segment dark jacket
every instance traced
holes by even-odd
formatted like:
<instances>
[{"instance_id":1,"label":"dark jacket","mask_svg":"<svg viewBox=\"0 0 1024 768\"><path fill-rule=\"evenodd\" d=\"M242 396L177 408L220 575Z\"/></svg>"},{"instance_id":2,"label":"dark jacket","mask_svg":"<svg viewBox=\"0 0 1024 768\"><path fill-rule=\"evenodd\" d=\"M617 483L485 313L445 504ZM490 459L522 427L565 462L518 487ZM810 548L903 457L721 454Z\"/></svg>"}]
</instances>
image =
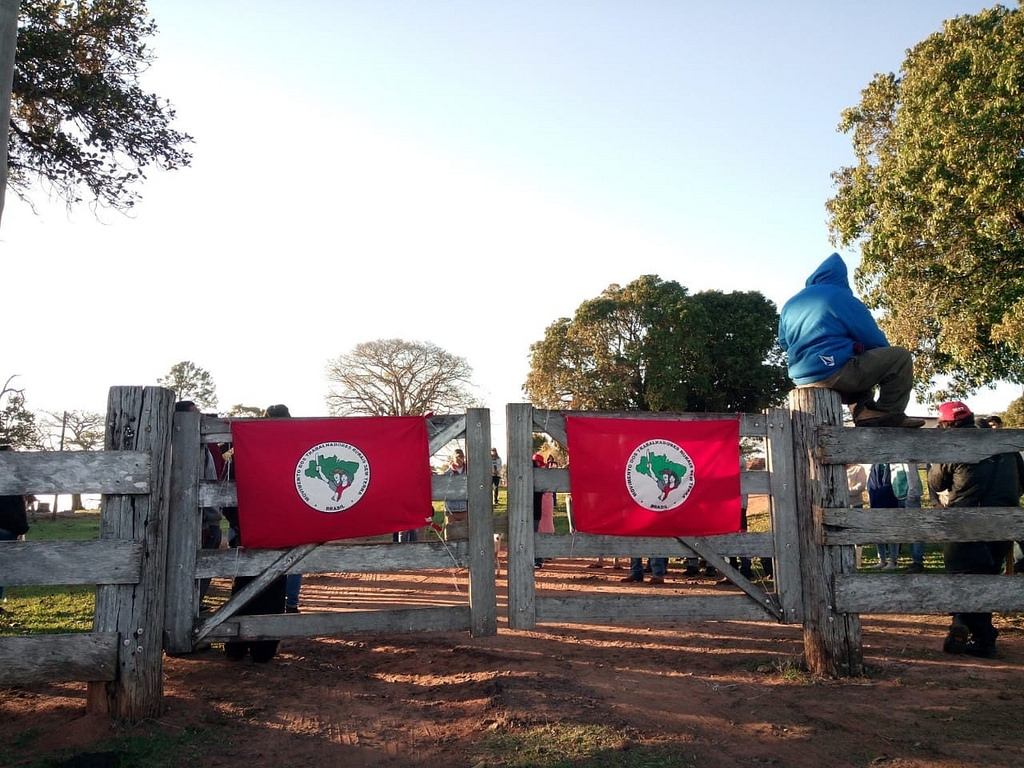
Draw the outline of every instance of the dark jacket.
<instances>
[{"instance_id":1,"label":"dark jacket","mask_svg":"<svg viewBox=\"0 0 1024 768\"><path fill-rule=\"evenodd\" d=\"M940 492L945 491L949 493L945 506L953 508L986 507L1017 507L1024 489L1024 460L1018 452L993 455L975 464L960 463L932 465L928 473L928 485L933 498ZM969 573L996 574L1002 572L1005 555L1010 542L956 542L944 545L944 558L947 571L951 573ZM973 422L964 428L975 428Z\"/></svg>"},{"instance_id":2,"label":"dark jacket","mask_svg":"<svg viewBox=\"0 0 1024 768\"><path fill-rule=\"evenodd\" d=\"M24 535L29 529L25 500L23 495L6 495L0 497L0 528L8 531L16 536Z\"/></svg>"}]
</instances>

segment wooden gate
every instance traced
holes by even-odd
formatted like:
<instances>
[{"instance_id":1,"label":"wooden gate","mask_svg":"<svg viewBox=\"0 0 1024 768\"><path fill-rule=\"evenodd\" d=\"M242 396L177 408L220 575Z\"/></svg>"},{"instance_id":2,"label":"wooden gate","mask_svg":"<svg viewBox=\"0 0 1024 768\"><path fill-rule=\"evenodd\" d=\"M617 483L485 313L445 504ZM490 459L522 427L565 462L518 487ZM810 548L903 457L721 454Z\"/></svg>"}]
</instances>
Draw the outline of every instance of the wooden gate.
<instances>
[{"instance_id":1,"label":"wooden gate","mask_svg":"<svg viewBox=\"0 0 1024 768\"><path fill-rule=\"evenodd\" d=\"M740 437L765 439L767 451L767 470L741 472L741 485L743 493L770 496L771 532L683 538L602 536L575 533L563 534L535 534L533 530L533 491L570 492L568 469L533 469L532 435L543 432L563 446L567 445L564 412L536 409L527 403L507 405L509 509L508 526L509 574L508 622L511 628L530 629L540 622L565 623L612 623L641 621L716 620L734 619L800 622L803 618L800 580L801 562L799 547L789 545L797 540L791 434L788 411L774 410L762 415L740 414ZM634 557L640 555L656 557L701 557L724 573L744 594L671 596L591 595L576 597L537 597L534 558L597 557ZM774 591L746 579L726 561L728 557L772 557L774 562ZM683 421L738 418L735 414L601 413L614 418Z\"/></svg>"},{"instance_id":2,"label":"wooden gate","mask_svg":"<svg viewBox=\"0 0 1024 768\"><path fill-rule=\"evenodd\" d=\"M188 653L201 641L252 640L373 632L468 631L474 636L494 635L497 629L493 539L493 511L490 492L490 418L488 409L472 409L461 415L428 417L427 421L431 455L458 438L465 438L468 470L464 476L432 476L432 499L466 498L469 510L469 540L393 543L335 542L278 549L197 550L201 523L197 510L201 506L235 506L237 502L235 483L200 480L200 462L203 442L231 442L230 421L190 413L175 413L173 435L175 460L171 477L171 504L164 647L171 653ZM456 606L403 608L365 611L329 611L297 614L239 615L237 610L278 576L288 573L377 573L456 567L469 569L468 603ZM210 616L199 622L199 579L238 576L256 577Z\"/></svg>"}]
</instances>

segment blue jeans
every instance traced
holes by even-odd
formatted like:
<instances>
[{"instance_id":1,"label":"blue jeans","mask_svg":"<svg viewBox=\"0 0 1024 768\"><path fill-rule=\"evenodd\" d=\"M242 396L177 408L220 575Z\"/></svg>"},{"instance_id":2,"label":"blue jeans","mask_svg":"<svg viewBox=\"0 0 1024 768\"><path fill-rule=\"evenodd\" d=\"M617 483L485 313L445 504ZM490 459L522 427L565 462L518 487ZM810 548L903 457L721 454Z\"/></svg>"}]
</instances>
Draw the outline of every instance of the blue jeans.
<instances>
[{"instance_id":1,"label":"blue jeans","mask_svg":"<svg viewBox=\"0 0 1024 768\"><path fill-rule=\"evenodd\" d=\"M286 608L298 608L299 602L299 597L302 579L302 574L288 574L286 578L285 599L285 604Z\"/></svg>"},{"instance_id":2,"label":"blue jeans","mask_svg":"<svg viewBox=\"0 0 1024 768\"><path fill-rule=\"evenodd\" d=\"M17 536L10 531L2 528L0 528L0 541L13 541L17 540ZM4 587L0 586L0 600L3 596L3 588Z\"/></svg>"},{"instance_id":3,"label":"blue jeans","mask_svg":"<svg viewBox=\"0 0 1024 768\"><path fill-rule=\"evenodd\" d=\"M881 543L876 545L878 550L879 560L882 563L890 562L897 563L900 544L887 544Z\"/></svg>"},{"instance_id":4,"label":"blue jeans","mask_svg":"<svg viewBox=\"0 0 1024 768\"><path fill-rule=\"evenodd\" d=\"M651 577L657 577L664 578L667 571L668 557L658 557L656 558L648 558L652 569ZM643 558L630 558L630 577L639 581L643 581Z\"/></svg>"}]
</instances>

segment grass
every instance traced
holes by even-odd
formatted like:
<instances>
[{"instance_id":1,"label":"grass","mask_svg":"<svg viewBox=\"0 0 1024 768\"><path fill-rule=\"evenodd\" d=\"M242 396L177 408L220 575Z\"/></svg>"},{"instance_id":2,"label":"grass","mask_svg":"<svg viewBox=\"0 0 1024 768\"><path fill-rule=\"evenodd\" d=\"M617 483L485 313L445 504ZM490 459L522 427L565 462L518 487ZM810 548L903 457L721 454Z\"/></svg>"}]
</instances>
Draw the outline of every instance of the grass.
<instances>
[{"instance_id":1,"label":"grass","mask_svg":"<svg viewBox=\"0 0 1024 768\"><path fill-rule=\"evenodd\" d=\"M95 586L13 586L4 588L2 608L7 613L0 615L0 635L54 634L92 631L95 604ZM54 519L48 515L32 521L26 538L31 541L88 540L98 538L100 519L99 512L78 512L73 515L61 515Z\"/></svg>"},{"instance_id":2,"label":"grass","mask_svg":"<svg viewBox=\"0 0 1024 768\"><path fill-rule=\"evenodd\" d=\"M563 723L532 726L487 736L479 745L481 758L490 766L503 766L507 768L693 768L697 767L696 756L682 755L679 744L642 744L626 732L602 725L584 725Z\"/></svg>"},{"instance_id":3,"label":"grass","mask_svg":"<svg viewBox=\"0 0 1024 768\"><path fill-rule=\"evenodd\" d=\"M13 743L0 746L0 764L9 765L15 762L25 768L59 768L63 766L116 766L120 768L183 768L187 766L203 766L211 753L210 745L224 739L224 734L209 730L188 730L169 734L152 721L129 727L122 733L92 745L87 753L65 749L49 753L42 733L31 728ZM25 755L42 754L34 760Z\"/></svg>"}]
</instances>

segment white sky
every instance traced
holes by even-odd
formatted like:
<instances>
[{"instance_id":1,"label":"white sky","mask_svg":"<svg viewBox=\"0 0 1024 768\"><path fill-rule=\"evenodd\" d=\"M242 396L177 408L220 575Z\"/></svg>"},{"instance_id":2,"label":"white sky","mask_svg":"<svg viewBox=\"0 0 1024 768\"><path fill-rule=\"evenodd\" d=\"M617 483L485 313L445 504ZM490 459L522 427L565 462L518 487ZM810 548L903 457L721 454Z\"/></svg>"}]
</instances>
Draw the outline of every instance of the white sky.
<instances>
[{"instance_id":1,"label":"white sky","mask_svg":"<svg viewBox=\"0 0 1024 768\"><path fill-rule=\"evenodd\" d=\"M852 160L850 140L836 131L842 109L855 105L874 73L898 70L907 49L940 28L943 20L993 5L969 0L860 0L854 3L668 0L372 1L148 0L159 29L146 86L172 101L178 112L176 127L195 136L193 167L172 173L152 172L133 217L46 204L40 192L37 215L9 194L0 235L7 321L0 354L0 377L17 374L31 410L105 410L109 386L153 384L177 362L188 359L212 373L221 407L287 402L294 416L326 416L324 364L363 341L394 337L431 342L467 359L492 415L495 445L504 445L504 404L522 401L530 344L541 339L546 327L610 285L653 273L697 290L759 290L780 306L830 252L824 205L833 192L829 173ZM1020 391L1004 386L968 399L977 413L1002 410Z\"/></svg>"}]
</instances>

